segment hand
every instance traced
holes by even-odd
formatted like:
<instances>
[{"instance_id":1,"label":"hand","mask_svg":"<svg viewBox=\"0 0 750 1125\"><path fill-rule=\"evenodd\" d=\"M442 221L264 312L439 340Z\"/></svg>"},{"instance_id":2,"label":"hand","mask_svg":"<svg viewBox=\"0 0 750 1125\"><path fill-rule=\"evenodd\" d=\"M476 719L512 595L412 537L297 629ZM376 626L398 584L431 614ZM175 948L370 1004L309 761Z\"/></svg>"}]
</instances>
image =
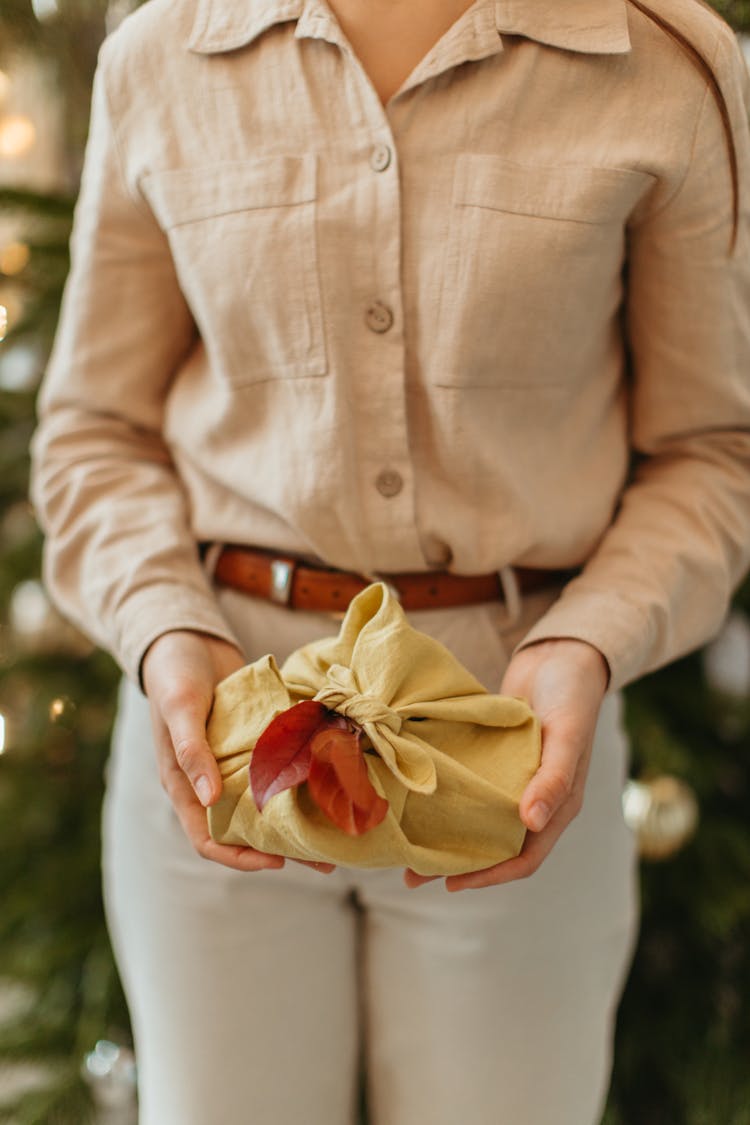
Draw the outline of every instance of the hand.
<instances>
[{"instance_id":1,"label":"hand","mask_svg":"<svg viewBox=\"0 0 750 1125\"><path fill-rule=\"evenodd\" d=\"M597 718L609 678L609 667L598 649L584 642L570 639L543 641L520 651L510 662L500 689L502 694L526 698L541 721L542 741L541 765L521 796L519 808L521 819L529 831L519 855L487 869L446 878L446 889L454 891L500 884L527 877L537 870L567 826L581 810ZM404 876L407 887L416 887L431 880L408 869Z\"/></svg>"},{"instance_id":2,"label":"hand","mask_svg":"<svg viewBox=\"0 0 750 1125\"><path fill-rule=\"evenodd\" d=\"M216 637L192 631L172 631L157 638L147 651L142 667L143 684L150 703L160 781L171 800L184 831L198 853L205 858L242 871L253 871L284 866L284 858L258 851L250 847L221 845L209 836L205 808L218 800L222 787L220 771L206 740L206 723L212 705L216 684L246 663L236 646ZM307 864L320 871L330 871L333 865Z\"/></svg>"}]
</instances>

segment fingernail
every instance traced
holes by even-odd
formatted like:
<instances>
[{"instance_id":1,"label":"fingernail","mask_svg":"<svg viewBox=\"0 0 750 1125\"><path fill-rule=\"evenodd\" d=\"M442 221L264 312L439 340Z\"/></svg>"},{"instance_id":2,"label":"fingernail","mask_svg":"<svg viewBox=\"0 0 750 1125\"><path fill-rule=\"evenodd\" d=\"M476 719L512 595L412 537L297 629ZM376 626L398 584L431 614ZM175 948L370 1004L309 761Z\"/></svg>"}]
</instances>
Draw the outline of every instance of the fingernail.
<instances>
[{"instance_id":1,"label":"fingernail","mask_svg":"<svg viewBox=\"0 0 750 1125\"><path fill-rule=\"evenodd\" d=\"M204 806L207 806L210 802L212 793L210 784L206 776L202 775L197 780L194 787L197 795L199 799Z\"/></svg>"},{"instance_id":2,"label":"fingernail","mask_svg":"<svg viewBox=\"0 0 750 1125\"><path fill-rule=\"evenodd\" d=\"M539 801L532 806L527 818L527 822L532 831L538 832L542 830L548 822L550 815L550 809L546 803Z\"/></svg>"}]
</instances>

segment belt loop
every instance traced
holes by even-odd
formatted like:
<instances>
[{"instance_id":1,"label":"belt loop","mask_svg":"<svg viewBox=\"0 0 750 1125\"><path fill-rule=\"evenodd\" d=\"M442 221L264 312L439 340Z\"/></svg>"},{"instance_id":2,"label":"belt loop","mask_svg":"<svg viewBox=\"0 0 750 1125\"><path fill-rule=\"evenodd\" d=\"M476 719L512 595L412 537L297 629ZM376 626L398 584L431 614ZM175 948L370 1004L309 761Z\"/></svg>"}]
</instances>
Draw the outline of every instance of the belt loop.
<instances>
[{"instance_id":1,"label":"belt loop","mask_svg":"<svg viewBox=\"0 0 750 1125\"><path fill-rule=\"evenodd\" d=\"M214 542L204 545L205 549L201 553L203 567L209 579L213 578L219 559L224 547L223 543Z\"/></svg>"},{"instance_id":2,"label":"belt loop","mask_svg":"<svg viewBox=\"0 0 750 1125\"><path fill-rule=\"evenodd\" d=\"M503 627L511 627L519 621L522 611L522 598L518 580L514 568L508 565L497 571L503 593L505 613L500 615L499 624Z\"/></svg>"}]
</instances>

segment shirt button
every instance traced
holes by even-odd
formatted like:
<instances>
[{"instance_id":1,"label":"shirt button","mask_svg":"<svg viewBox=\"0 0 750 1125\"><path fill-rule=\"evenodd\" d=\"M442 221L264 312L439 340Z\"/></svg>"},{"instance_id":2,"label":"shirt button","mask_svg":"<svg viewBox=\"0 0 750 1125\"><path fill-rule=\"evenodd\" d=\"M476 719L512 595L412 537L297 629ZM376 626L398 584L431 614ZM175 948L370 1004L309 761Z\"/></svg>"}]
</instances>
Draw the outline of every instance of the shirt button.
<instances>
[{"instance_id":1,"label":"shirt button","mask_svg":"<svg viewBox=\"0 0 750 1125\"><path fill-rule=\"evenodd\" d=\"M380 333L386 333L391 327L394 320L393 314L390 308L380 301L374 301L367 308L365 314L365 321L367 325L373 332Z\"/></svg>"},{"instance_id":2,"label":"shirt button","mask_svg":"<svg viewBox=\"0 0 750 1125\"><path fill-rule=\"evenodd\" d=\"M391 162L391 151L388 145L380 144L373 148L370 155L370 165L373 170L377 172L381 172L387 169Z\"/></svg>"},{"instance_id":3,"label":"shirt button","mask_svg":"<svg viewBox=\"0 0 750 1125\"><path fill-rule=\"evenodd\" d=\"M381 494L387 498L396 496L403 489L403 480L400 474L393 470L382 470L378 475L375 482L376 487Z\"/></svg>"}]
</instances>

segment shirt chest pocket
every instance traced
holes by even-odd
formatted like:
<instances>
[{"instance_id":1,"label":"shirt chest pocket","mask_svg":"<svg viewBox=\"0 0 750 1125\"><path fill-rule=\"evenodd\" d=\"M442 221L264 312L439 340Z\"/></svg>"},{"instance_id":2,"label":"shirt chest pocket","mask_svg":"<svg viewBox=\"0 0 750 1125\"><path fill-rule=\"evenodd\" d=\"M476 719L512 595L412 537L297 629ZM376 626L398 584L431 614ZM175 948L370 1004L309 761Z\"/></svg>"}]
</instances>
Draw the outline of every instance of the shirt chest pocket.
<instances>
[{"instance_id":1,"label":"shirt chest pocket","mask_svg":"<svg viewBox=\"0 0 750 1125\"><path fill-rule=\"evenodd\" d=\"M637 171L599 167L521 165L490 155L464 154L458 159L454 178L450 224L444 257L433 365L434 381L438 386L509 389L569 387L588 375L612 340L621 302L626 220L639 198L654 182L652 175Z\"/></svg>"},{"instance_id":2,"label":"shirt chest pocket","mask_svg":"<svg viewBox=\"0 0 750 1125\"><path fill-rule=\"evenodd\" d=\"M144 178L143 188L158 219L168 236L180 284L191 308L212 367L219 377L235 385L248 385L276 379L325 375L327 369L323 315L316 242L316 155L276 155L248 161L231 162L152 173Z\"/></svg>"}]
</instances>

